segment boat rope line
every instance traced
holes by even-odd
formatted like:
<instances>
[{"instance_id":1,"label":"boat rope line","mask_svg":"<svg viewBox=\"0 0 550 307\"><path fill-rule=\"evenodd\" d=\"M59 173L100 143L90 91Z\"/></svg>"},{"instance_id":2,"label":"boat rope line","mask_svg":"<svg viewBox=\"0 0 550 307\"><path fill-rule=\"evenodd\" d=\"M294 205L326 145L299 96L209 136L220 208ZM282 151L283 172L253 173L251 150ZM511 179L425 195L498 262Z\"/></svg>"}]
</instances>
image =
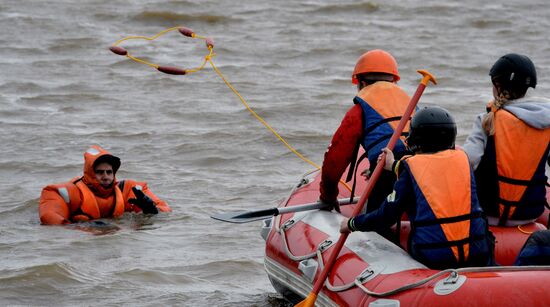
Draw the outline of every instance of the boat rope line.
<instances>
[{"instance_id":1,"label":"boat rope line","mask_svg":"<svg viewBox=\"0 0 550 307\"><path fill-rule=\"evenodd\" d=\"M550 271L550 266L524 266L520 267L516 266L508 267L472 267L442 270L434 274L422 279L396 288L385 292L375 292L368 289L364 284L382 273L380 269L374 266L370 266L361 272L352 282L338 286L332 285L326 278L325 285L329 291L336 292L346 291L354 287L357 287L370 296L377 297L387 297L405 291L422 286L433 280L446 275L445 283L454 283L458 281L458 277L460 273L482 272L492 272L496 271L503 272L526 271L534 271L541 270ZM290 250L285 232L294 226L307 215L304 214L297 214L282 223L282 215L274 216L273 226L273 230L281 236L281 244L288 258L296 262L316 258L317 266L317 270L323 271L324 266L323 253L329 249L336 242L337 238L328 238L320 242L315 250L311 253L299 256L293 254Z\"/></svg>"},{"instance_id":2,"label":"boat rope line","mask_svg":"<svg viewBox=\"0 0 550 307\"><path fill-rule=\"evenodd\" d=\"M528 235L532 234L535 231L530 231L524 230L520 227L524 225L517 225L517 229L521 232Z\"/></svg>"},{"instance_id":3,"label":"boat rope line","mask_svg":"<svg viewBox=\"0 0 550 307\"><path fill-rule=\"evenodd\" d=\"M214 52L214 41L210 38L198 35L192 30L186 27L179 26L166 29L151 37L141 36L129 36L116 41L109 49L115 54L127 57L136 62L152 67L161 72L173 75L185 75L203 70L208 62L217 74L239 99L246 109L273 134L293 153L302 160L318 169L322 167L312 161L300 153L295 149L273 128L259 115L253 110L242 96L230 83L216 66L211 58L217 56ZM177 31L187 37L204 40L209 53L205 56L201 65L196 68L190 69L185 69L173 66L162 66L139 58L132 55L124 48L118 45L126 41L135 39L152 41L172 31ZM340 183L344 185L351 192L351 187L340 179Z\"/></svg>"}]
</instances>

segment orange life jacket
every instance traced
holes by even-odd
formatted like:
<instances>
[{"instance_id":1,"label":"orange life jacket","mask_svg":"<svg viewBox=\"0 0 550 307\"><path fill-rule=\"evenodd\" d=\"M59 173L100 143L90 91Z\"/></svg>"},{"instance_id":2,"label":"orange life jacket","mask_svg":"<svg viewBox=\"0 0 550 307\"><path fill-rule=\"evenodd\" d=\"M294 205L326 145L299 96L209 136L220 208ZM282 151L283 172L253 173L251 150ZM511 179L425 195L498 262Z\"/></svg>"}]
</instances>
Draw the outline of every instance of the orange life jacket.
<instances>
[{"instance_id":1,"label":"orange life jacket","mask_svg":"<svg viewBox=\"0 0 550 307\"><path fill-rule=\"evenodd\" d=\"M449 261L449 247L458 265L467 263L473 247L475 256L487 253L487 246L485 240L486 223L482 218L482 210L473 191L473 176L471 172L467 155L462 150L447 150L432 154L419 154L407 158L403 160L412 175L416 200L416 214L410 218L413 229L411 240L411 250L427 262L434 263Z\"/></svg>"},{"instance_id":2,"label":"orange life jacket","mask_svg":"<svg viewBox=\"0 0 550 307\"><path fill-rule=\"evenodd\" d=\"M536 172L541 172L539 165L544 163L548 152L548 148L550 141L550 129L539 130L528 125L518 118L506 110L497 110L494 115L495 132L494 137L496 162L498 177L498 200L501 222L511 218L518 206L527 205L521 202L521 200L529 186L540 185L542 190L544 190L545 179L541 180L533 180L536 178L544 178L544 168L542 168L542 174L536 174ZM542 213L543 208L540 208Z\"/></svg>"},{"instance_id":3,"label":"orange life jacket","mask_svg":"<svg viewBox=\"0 0 550 307\"><path fill-rule=\"evenodd\" d=\"M124 200L121 192L118 186L114 187L115 195L106 199L98 199L85 183L80 180L75 183L81 193L82 197L81 207L76 210L71 217L71 222L79 222L106 217L118 217L124 213ZM102 207L107 207L111 213L110 215L102 214ZM111 202L114 201L114 204Z\"/></svg>"},{"instance_id":4,"label":"orange life jacket","mask_svg":"<svg viewBox=\"0 0 550 307\"><path fill-rule=\"evenodd\" d=\"M387 144L405 111L408 106L410 98L401 88L393 83L380 81L363 88L354 99L354 103L361 105L363 112L363 139L362 144L368 157L371 162L376 160L381 151ZM397 142L394 148L394 152L401 153L405 152L404 136L408 135L409 127L408 122L403 130L401 139ZM398 158L403 155L397 155Z\"/></svg>"}]
</instances>

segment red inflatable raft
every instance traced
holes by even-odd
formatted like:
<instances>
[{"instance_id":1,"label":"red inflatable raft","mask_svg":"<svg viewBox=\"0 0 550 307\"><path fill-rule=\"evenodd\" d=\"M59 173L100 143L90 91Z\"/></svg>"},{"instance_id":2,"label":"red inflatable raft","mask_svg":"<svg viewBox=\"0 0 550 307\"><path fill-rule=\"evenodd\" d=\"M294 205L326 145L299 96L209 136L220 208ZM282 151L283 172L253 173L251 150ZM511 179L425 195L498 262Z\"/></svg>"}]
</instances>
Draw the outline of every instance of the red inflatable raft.
<instances>
[{"instance_id":1,"label":"red inflatable raft","mask_svg":"<svg viewBox=\"0 0 550 307\"><path fill-rule=\"evenodd\" d=\"M503 266L493 267L474 267L439 271L429 269L415 260L403 249L374 232L355 232L350 234L329 275L322 290L317 297L316 306L528 306L550 306L550 266L536 266L525 267L511 266L530 233L539 229L547 229L542 223L533 223L517 227L491 227L496 239L496 261ZM265 269L275 289L291 302L300 302L310 293L314 284L339 237L339 223L352 213L355 205L341 206L341 213L316 210L281 214L263 222L262 235L266 242ZM315 202L318 198L320 172L316 171L305 175L279 208ZM405 241L408 235L408 222L402 222L402 246L406 246ZM366 183L359 179L357 190L360 195ZM340 198L349 197L349 192L341 187Z\"/></svg>"}]
</instances>

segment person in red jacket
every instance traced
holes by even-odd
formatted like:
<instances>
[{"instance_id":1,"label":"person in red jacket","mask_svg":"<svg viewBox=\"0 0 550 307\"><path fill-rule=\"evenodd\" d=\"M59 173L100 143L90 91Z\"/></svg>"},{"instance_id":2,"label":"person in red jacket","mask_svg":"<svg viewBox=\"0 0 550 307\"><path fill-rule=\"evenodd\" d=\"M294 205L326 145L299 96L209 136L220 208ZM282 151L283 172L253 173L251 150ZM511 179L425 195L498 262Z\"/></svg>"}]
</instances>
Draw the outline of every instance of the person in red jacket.
<instances>
[{"instance_id":1,"label":"person in red jacket","mask_svg":"<svg viewBox=\"0 0 550 307\"><path fill-rule=\"evenodd\" d=\"M364 148L365 153L363 157L368 157L370 164L370 171L374 170L378 156L387 144L408 104L411 98L395 83L400 79L396 62L392 55L382 50L372 50L363 54L358 60L352 75L352 83L357 85L358 93L354 100L354 105L349 109L332 139L324 156L320 186L320 201L330 204L338 211L337 198L339 192L338 183L349 164L350 172L347 178L347 182L351 180L360 145ZM393 187L396 177L392 172L384 171L380 176L368 200L367 213L377 209L388 194L392 192ZM400 138L393 150L397 159L401 158L405 152L404 138ZM409 130L408 123L401 135L406 136Z\"/></svg>"},{"instance_id":2,"label":"person in red jacket","mask_svg":"<svg viewBox=\"0 0 550 307\"><path fill-rule=\"evenodd\" d=\"M91 146L84 154L84 171L83 176L74 178L69 182L49 185L43 188L39 204L39 214L42 225L57 225L91 221L96 219L117 217L126 212L142 212L146 214L156 214L160 212L170 212L171 210L167 203L161 200L149 190L146 183L132 180L117 181L115 175L121 164L120 159L98 146Z\"/></svg>"}]
</instances>

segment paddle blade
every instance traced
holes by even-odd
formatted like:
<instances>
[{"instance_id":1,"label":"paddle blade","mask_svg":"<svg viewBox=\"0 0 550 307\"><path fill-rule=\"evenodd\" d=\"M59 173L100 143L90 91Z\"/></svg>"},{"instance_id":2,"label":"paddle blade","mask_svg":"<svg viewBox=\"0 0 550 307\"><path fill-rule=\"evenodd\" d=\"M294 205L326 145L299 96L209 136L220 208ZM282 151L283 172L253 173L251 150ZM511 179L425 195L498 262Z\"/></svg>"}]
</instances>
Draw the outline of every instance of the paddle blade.
<instances>
[{"instance_id":1,"label":"paddle blade","mask_svg":"<svg viewBox=\"0 0 550 307\"><path fill-rule=\"evenodd\" d=\"M234 212L222 213L218 213L211 215L211 218L222 221L226 222L235 223L246 223L266 219L278 213L277 208L273 208L271 209L262 210L256 211Z\"/></svg>"},{"instance_id":2,"label":"paddle blade","mask_svg":"<svg viewBox=\"0 0 550 307\"><path fill-rule=\"evenodd\" d=\"M312 293L309 294L308 297L299 303L294 306L296 307L313 307L315 303L317 296L316 294L312 292Z\"/></svg>"}]
</instances>

